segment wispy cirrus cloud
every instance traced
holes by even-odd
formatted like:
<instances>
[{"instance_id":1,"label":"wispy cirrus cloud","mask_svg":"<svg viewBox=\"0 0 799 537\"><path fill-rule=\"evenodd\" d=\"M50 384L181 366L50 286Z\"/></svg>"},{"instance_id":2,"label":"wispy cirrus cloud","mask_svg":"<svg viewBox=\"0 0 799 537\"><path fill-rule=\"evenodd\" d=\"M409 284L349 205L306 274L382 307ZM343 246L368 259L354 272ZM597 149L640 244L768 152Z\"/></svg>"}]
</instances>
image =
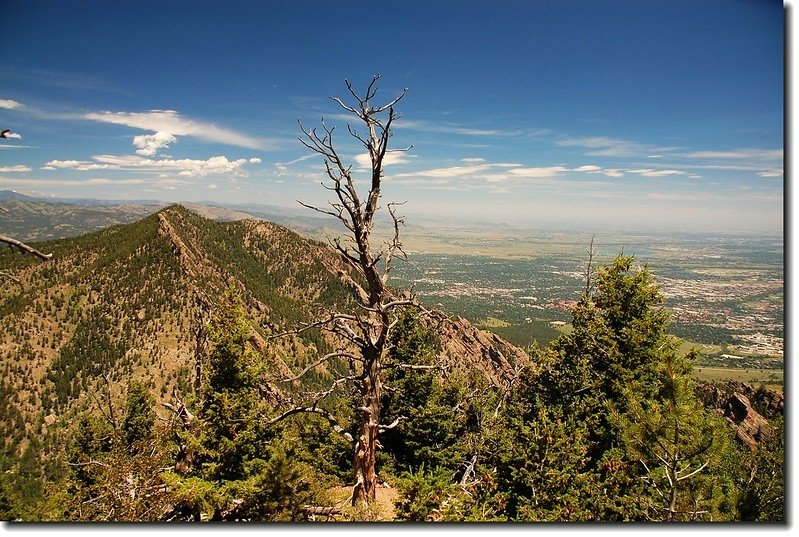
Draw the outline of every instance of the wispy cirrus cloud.
<instances>
[{"instance_id":1,"label":"wispy cirrus cloud","mask_svg":"<svg viewBox=\"0 0 799 537\"><path fill-rule=\"evenodd\" d=\"M765 149L743 148L744 149L713 151L715 150L697 151L683 153L680 155L687 158L704 159L739 160L783 160L783 150L779 149Z\"/></svg>"},{"instance_id":2,"label":"wispy cirrus cloud","mask_svg":"<svg viewBox=\"0 0 799 537\"><path fill-rule=\"evenodd\" d=\"M682 153L679 156L685 159L704 161L694 164L688 164L685 168L709 169L735 171L749 171L756 172L758 176L764 178L783 177L783 163L784 153L782 149L742 148L731 150L705 150Z\"/></svg>"},{"instance_id":3,"label":"wispy cirrus cloud","mask_svg":"<svg viewBox=\"0 0 799 537\"><path fill-rule=\"evenodd\" d=\"M406 152L399 151L395 152L386 152L382 161L384 166L388 166L409 163L411 157ZM368 153L357 154L354 158L359 169L371 169L371 159Z\"/></svg>"},{"instance_id":4,"label":"wispy cirrus cloud","mask_svg":"<svg viewBox=\"0 0 799 537\"><path fill-rule=\"evenodd\" d=\"M471 164L469 165L445 167L393 174L394 177L418 177L441 178L451 178L471 176L481 172L489 170L490 164Z\"/></svg>"},{"instance_id":5,"label":"wispy cirrus cloud","mask_svg":"<svg viewBox=\"0 0 799 537\"><path fill-rule=\"evenodd\" d=\"M110 178L64 179L31 178L21 179L0 176L0 185L6 186L43 187L66 186L64 187L110 186L143 185L153 181L141 178L130 179Z\"/></svg>"},{"instance_id":6,"label":"wispy cirrus cloud","mask_svg":"<svg viewBox=\"0 0 799 537\"><path fill-rule=\"evenodd\" d=\"M278 146L275 140L254 138L239 132L212 124L183 117L176 110L152 110L145 112L92 112L84 114L82 118L88 120L125 126L175 136L190 136L204 141L218 143L251 149L268 150L274 149Z\"/></svg>"},{"instance_id":7,"label":"wispy cirrus cloud","mask_svg":"<svg viewBox=\"0 0 799 537\"><path fill-rule=\"evenodd\" d=\"M664 147L621 139L601 136L591 137L572 137L564 136L555 140L555 144L564 147L581 147L588 150L585 154L589 156L618 157L648 156L654 153L659 153L672 151L676 149L675 147Z\"/></svg>"},{"instance_id":8,"label":"wispy cirrus cloud","mask_svg":"<svg viewBox=\"0 0 799 537\"><path fill-rule=\"evenodd\" d=\"M560 165L555 166L535 167L514 167L509 169L501 174L503 177L518 178L526 178L530 179L554 177L555 176L572 170L564 166Z\"/></svg>"},{"instance_id":9,"label":"wispy cirrus cloud","mask_svg":"<svg viewBox=\"0 0 799 537\"><path fill-rule=\"evenodd\" d=\"M448 134L481 137L509 137L532 136L542 136L550 133L551 131L547 129L535 129L485 128L452 123L408 119L402 117L397 119L393 125L395 129L402 129L433 133ZM353 119L342 115L336 115L335 119Z\"/></svg>"},{"instance_id":10,"label":"wispy cirrus cloud","mask_svg":"<svg viewBox=\"0 0 799 537\"><path fill-rule=\"evenodd\" d=\"M492 163L477 157L469 157L462 160L460 165L393 174L392 177L402 180L413 178L419 179L413 183L425 185L424 179L435 179L428 184L455 182L475 184L481 182L494 185L526 180L564 183L572 181L579 181L581 185L586 185L585 179L580 179L580 175L602 175L612 178L622 177L627 174L653 178L676 176L689 176L688 172L669 168L658 169L652 168L607 168L593 164L586 164L575 167L571 167L561 164L546 166L528 166L518 163Z\"/></svg>"},{"instance_id":11,"label":"wispy cirrus cloud","mask_svg":"<svg viewBox=\"0 0 799 537\"><path fill-rule=\"evenodd\" d=\"M585 165L574 169L574 171L591 173L596 172L601 172L602 168L598 166L594 165Z\"/></svg>"}]
</instances>

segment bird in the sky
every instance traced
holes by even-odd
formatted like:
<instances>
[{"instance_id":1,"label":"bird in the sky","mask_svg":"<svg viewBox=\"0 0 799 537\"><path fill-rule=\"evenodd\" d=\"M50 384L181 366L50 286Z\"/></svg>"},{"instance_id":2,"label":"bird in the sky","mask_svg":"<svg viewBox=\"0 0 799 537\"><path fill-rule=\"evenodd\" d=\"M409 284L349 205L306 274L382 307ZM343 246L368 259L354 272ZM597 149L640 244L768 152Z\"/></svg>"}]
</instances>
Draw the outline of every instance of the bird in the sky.
<instances>
[{"instance_id":1,"label":"bird in the sky","mask_svg":"<svg viewBox=\"0 0 799 537\"><path fill-rule=\"evenodd\" d=\"M7 134L10 133L10 129L6 129L0 132L0 138L6 138L8 137Z\"/></svg>"},{"instance_id":2,"label":"bird in the sky","mask_svg":"<svg viewBox=\"0 0 799 537\"><path fill-rule=\"evenodd\" d=\"M1 131L0 132L0 138L9 139L20 139L21 137L22 136L18 134L13 132L9 129L5 129Z\"/></svg>"}]
</instances>

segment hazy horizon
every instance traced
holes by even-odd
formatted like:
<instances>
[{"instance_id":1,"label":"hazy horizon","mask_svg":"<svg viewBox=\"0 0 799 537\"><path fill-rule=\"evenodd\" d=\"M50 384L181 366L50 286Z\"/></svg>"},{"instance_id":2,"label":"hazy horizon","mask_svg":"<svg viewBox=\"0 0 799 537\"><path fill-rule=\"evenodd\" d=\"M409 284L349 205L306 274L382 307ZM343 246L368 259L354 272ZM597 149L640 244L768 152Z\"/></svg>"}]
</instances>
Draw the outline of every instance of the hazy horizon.
<instances>
[{"instance_id":1,"label":"hazy horizon","mask_svg":"<svg viewBox=\"0 0 799 537\"><path fill-rule=\"evenodd\" d=\"M477 215L470 216L405 212L399 215L405 218L404 236L414 227L429 230L442 225L465 229L484 228L488 231L528 232L533 233L537 231L550 234L559 232L584 236L626 234L632 236L657 235L693 235L708 236L784 238L784 229L772 230L712 228L683 228L663 226L637 227L625 227L621 225L600 226L597 221L582 224L576 221L562 222L555 220L530 221L498 218L494 220ZM5 189L9 191L28 196L38 200L60 203L100 202L105 203L138 203L164 205L177 204L191 204L216 206L232 210L269 213L270 209L298 218L316 222L327 221L331 228L336 228L337 224L332 217L321 215L299 204L287 205L252 202L217 201L209 199L203 199L194 201L181 199L167 200L152 198L139 198L59 197L35 191L28 193ZM390 231L392 224L387 214L378 212L376 223L378 232L382 229Z\"/></svg>"}]
</instances>

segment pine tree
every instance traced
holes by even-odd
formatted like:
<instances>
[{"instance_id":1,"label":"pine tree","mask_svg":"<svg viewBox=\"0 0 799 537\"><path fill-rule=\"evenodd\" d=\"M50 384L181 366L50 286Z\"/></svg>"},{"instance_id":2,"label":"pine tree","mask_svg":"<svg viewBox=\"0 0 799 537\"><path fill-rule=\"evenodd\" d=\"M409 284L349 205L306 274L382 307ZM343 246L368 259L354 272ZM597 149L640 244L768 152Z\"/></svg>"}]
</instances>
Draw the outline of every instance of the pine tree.
<instances>
[{"instance_id":1,"label":"pine tree","mask_svg":"<svg viewBox=\"0 0 799 537\"><path fill-rule=\"evenodd\" d=\"M573 311L573 331L555 341L549 353L543 353L542 370L530 379L524 396L530 421L536 421L535 413L551 413L554 419L575 425L571 433L580 449L586 449L586 459L571 471L600 486L609 495L591 497L593 515L602 520L634 520L647 517L669 520L704 516L722 518L729 516L732 491L719 470L719 454L726 451L724 431L699 405L690 389L689 370L691 358L678 357L676 339L668 335L668 314L662 306L664 299L647 267L634 268L632 257L620 255L610 265L599 270L595 283L587 284L585 293ZM517 429L522 432L533 424L526 422ZM689 499L700 503L691 507L683 503ZM709 490L713 492L714 502L706 501ZM663 501L666 511L657 511ZM664 440L670 434L670 444Z\"/></svg>"},{"instance_id":2,"label":"pine tree","mask_svg":"<svg viewBox=\"0 0 799 537\"><path fill-rule=\"evenodd\" d=\"M673 521L690 521L727 520L734 516L734 495L733 476L718 471L725 457L729 456L729 433L724 423L705 409L695 395L690 373L690 361L670 352L658 368L657 393L655 397L642 399L640 387L633 385L627 389L628 399L627 412L616 416L622 426L623 438L633 459L638 461L643 469L641 478L650 488L647 517L652 520Z\"/></svg>"},{"instance_id":3,"label":"pine tree","mask_svg":"<svg viewBox=\"0 0 799 537\"><path fill-rule=\"evenodd\" d=\"M234 290L228 290L225 299L225 307L215 314L208 327L210 346L207 358L204 362L202 398L197 414L196 432L183 431L184 439L198 454L188 475L168 474L164 478L178 499L171 515L178 519L279 521L296 520L302 516L302 506L317 501L321 494L319 484L324 481L318 478L313 468L301 460L307 457L301 444L294 434L265 426L258 416L266 409L259 393L264 364L249 342L251 331L241 298Z\"/></svg>"},{"instance_id":4,"label":"pine tree","mask_svg":"<svg viewBox=\"0 0 799 537\"><path fill-rule=\"evenodd\" d=\"M142 383L133 381L128 385L127 396L127 409L121 427L126 445L131 449L135 449L134 445L145 441L151 438L156 417L154 410L155 401L148 388Z\"/></svg>"}]
</instances>

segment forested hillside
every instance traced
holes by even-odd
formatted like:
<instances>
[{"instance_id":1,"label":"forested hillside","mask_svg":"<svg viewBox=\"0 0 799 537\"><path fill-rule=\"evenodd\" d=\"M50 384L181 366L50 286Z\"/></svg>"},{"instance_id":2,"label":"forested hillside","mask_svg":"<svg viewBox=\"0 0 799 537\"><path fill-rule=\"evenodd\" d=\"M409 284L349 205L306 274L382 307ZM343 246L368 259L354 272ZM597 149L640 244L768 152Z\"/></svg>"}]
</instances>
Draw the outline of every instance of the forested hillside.
<instances>
[{"instance_id":1,"label":"forested hillside","mask_svg":"<svg viewBox=\"0 0 799 537\"><path fill-rule=\"evenodd\" d=\"M210 419L201 403L228 389L237 394L253 389L256 401L240 415L228 409L219 427L235 432L225 420L252 420L248 412L278 410L290 393L311 392L340 365L330 361L299 382L285 380L334 346L335 338L315 328L274 338L333 306L344 311L353 309L348 287L353 280L329 247L306 240L280 226L260 221L213 222L175 205L130 225L115 226L86 236L38 244L54 256L45 264L9 251L3 252L0 264L19 281L3 280L1 359L3 371L2 427L4 432L3 495L10 509L4 518L44 519L139 519L131 513L86 511L80 505L48 504L48 487L69 482L90 495L91 487L82 458L95 467L94 448L115 453L117 434L131 442L142 435L128 432L133 397L140 412L152 417L146 434L158 429L158 457L174 457L184 444L171 435L183 434L180 408ZM477 330L464 321L439 315L432 322L438 331L431 357L443 371L484 387L508 385L517 368L530 364L528 355L490 334ZM254 384L248 387L226 385L228 363L219 364L221 378L214 375L214 352L233 344L255 369L244 376ZM346 451L336 456L342 466L332 470L329 458L312 451L305 457L321 465L328 478L347 479ZM277 438L279 429L271 426L259 442ZM299 419L301 426L314 428L314 420ZM160 510L144 518L157 519L168 515ZM170 499L180 489L170 486ZM208 516L222 516L213 509ZM242 356L227 356L233 362ZM339 419L346 424L346 412Z\"/></svg>"}]
</instances>

